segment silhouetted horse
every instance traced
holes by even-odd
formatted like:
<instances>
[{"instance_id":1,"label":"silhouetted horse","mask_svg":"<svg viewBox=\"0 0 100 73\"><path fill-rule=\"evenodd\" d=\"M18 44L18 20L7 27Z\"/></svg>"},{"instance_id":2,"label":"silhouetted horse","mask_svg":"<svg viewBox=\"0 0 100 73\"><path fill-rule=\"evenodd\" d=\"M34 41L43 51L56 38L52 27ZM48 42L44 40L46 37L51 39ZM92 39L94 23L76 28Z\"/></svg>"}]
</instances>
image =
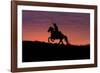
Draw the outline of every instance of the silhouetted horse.
<instances>
[{"instance_id":1,"label":"silhouetted horse","mask_svg":"<svg viewBox=\"0 0 100 73\"><path fill-rule=\"evenodd\" d=\"M63 38L64 40L68 46L69 44L68 40L67 36L66 36L59 31L57 32L55 32L53 27L49 27L48 32L52 33L50 34L52 35L48 38L48 42L51 43L50 41L54 42L54 40L59 39L59 41L60 39L59 44L61 43L64 44L63 42Z\"/></svg>"}]
</instances>

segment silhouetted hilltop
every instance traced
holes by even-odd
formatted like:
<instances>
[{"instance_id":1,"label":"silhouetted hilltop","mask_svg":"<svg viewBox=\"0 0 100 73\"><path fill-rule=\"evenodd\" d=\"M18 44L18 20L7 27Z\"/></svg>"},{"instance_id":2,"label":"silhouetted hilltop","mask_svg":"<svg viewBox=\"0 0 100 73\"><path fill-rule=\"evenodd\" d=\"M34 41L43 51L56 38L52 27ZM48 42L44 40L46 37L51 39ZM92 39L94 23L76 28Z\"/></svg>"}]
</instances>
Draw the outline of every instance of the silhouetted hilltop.
<instances>
[{"instance_id":1,"label":"silhouetted hilltop","mask_svg":"<svg viewBox=\"0 0 100 73\"><path fill-rule=\"evenodd\" d=\"M90 57L90 45L82 45L84 46L80 45L82 46L70 45L56 44L52 44L44 42L36 41L23 41L23 62L27 62L40 61L48 61L63 60L70 60L85 59L89 59Z\"/></svg>"}]
</instances>

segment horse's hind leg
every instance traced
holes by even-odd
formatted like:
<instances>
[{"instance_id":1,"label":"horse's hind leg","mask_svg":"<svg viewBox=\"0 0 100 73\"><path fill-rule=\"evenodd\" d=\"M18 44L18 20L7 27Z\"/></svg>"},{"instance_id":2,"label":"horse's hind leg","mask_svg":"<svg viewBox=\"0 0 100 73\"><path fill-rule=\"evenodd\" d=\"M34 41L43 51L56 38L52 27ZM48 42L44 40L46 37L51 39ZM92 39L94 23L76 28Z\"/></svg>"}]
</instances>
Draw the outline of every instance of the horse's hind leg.
<instances>
[{"instance_id":1,"label":"horse's hind leg","mask_svg":"<svg viewBox=\"0 0 100 73\"><path fill-rule=\"evenodd\" d=\"M60 39L59 44L63 44L62 39Z\"/></svg>"},{"instance_id":2,"label":"horse's hind leg","mask_svg":"<svg viewBox=\"0 0 100 73\"><path fill-rule=\"evenodd\" d=\"M65 40L67 44L69 44L68 39L66 36Z\"/></svg>"},{"instance_id":3,"label":"horse's hind leg","mask_svg":"<svg viewBox=\"0 0 100 73\"><path fill-rule=\"evenodd\" d=\"M70 44L68 40L68 37L66 36L64 36L65 42L66 40L67 45L71 45Z\"/></svg>"}]
</instances>

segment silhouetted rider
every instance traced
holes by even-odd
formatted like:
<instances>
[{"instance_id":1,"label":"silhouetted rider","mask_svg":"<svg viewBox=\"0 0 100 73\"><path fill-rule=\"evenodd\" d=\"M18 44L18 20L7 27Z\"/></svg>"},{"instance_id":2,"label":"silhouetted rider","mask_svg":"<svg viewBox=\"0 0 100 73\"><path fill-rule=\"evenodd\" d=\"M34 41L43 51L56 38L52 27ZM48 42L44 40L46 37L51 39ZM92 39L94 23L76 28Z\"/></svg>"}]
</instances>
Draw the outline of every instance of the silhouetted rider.
<instances>
[{"instance_id":1,"label":"silhouetted rider","mask_svg":"<svg viewBox=\"0 0 100 73\"><path fill-rule=\"evenodd\" d=\"M58 25L57 27L56 23L53 23L54 28L55 32L58 32Z\"/></svg>"},{"instance_id":2,"label":"silhouetted rider","mask_svg":"<svg viewBox=\"0 0 100 73\"><path fill-rule=\"evenodd\" d=\"M56 39L57 38L59 34L58 25L57 27L56 23L53 23L55 35Z\"/></svg>"}]
</instances>

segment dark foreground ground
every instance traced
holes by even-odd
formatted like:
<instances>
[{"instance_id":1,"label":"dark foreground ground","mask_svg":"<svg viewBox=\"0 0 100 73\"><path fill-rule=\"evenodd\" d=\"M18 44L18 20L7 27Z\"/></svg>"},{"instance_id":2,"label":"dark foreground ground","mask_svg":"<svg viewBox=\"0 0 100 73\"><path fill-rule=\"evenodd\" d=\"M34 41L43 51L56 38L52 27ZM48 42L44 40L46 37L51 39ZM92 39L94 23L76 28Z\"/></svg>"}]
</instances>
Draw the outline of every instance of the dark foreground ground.
<instances>
[{"instance_id":1,"label":"dark foreground ground","mask_svg":"<svg viewBox=\"0 0 100 73\"><path fill-rule=\"evenodd\" d=\"M80 46L69 45L69 46L55 44L51 44L43 42L35 41L31 42L33 41L23 41L23 45L22 54L23 58L22 59L23 62L29 62L44 61L49 61L64 60L73 60L86 59L90 59L90 45Z\"/></svg>"}]
</instances>

